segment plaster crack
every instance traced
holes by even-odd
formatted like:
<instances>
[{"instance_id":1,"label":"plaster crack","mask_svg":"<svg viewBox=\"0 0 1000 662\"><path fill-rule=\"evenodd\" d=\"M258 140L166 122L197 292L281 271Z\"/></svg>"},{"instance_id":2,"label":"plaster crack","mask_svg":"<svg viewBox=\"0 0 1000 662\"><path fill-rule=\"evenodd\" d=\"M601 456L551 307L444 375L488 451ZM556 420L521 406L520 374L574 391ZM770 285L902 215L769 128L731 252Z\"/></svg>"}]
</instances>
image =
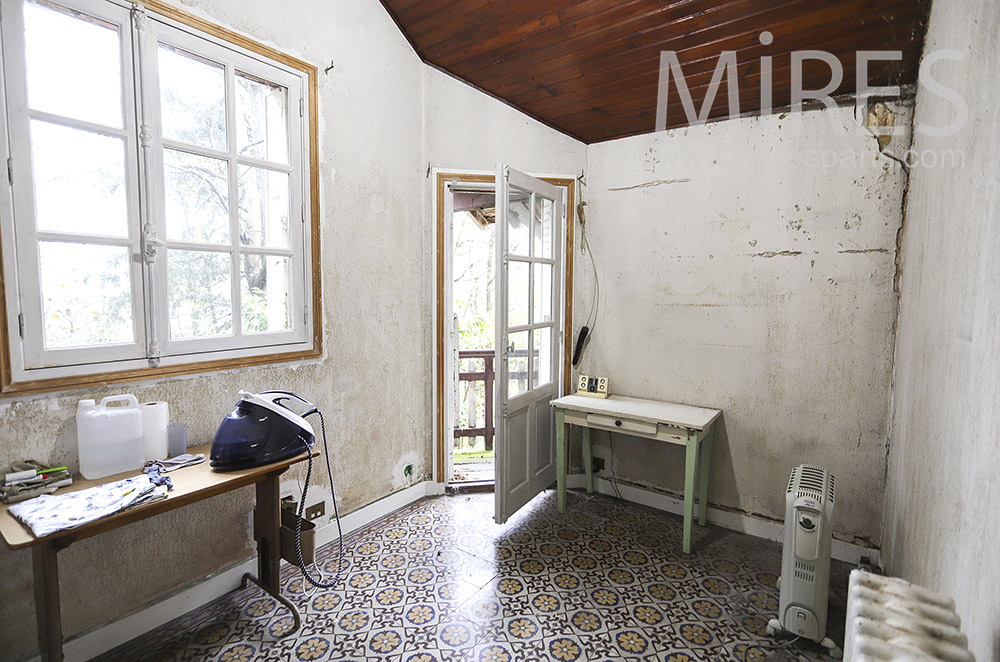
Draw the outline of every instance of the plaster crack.
<instances>
[{"instance_id":1,"label":"plaster crack","mask_svg":"<svg viewBox=\"0 0 1000 662\"><path fill-rule=\"evenodd\" d=\"M801 255L802 251L783 250L781 251L766 251L758 253L746 254L751 257L758 257L771 258L779 256L794 256Z\"/></svg>"},{"instance_id":2,"label":"plaster crack","mask_svg":"<svg viewBox=\"0 0 1000 662\"><path fill-rule=\"evenodd\" d=\"M888 254L890 251L884 248L869 248L867 249L849 249L839 250L838 253L845 254L858 254L875 253L879 253Z\"/></svg>"},{"instance_id":3,"label":"plaster crack","mask_svg":"<svg viewBox=\"0 0 1000 662\"><path fill-rule=\"evenodd\" d=\"M620 191L647 188L666 184L687 183L691 181L689 178L678 178L680 179L660 180L656 180L630 186L610 188L609 191Z\"/></svg>"}]
</instances>

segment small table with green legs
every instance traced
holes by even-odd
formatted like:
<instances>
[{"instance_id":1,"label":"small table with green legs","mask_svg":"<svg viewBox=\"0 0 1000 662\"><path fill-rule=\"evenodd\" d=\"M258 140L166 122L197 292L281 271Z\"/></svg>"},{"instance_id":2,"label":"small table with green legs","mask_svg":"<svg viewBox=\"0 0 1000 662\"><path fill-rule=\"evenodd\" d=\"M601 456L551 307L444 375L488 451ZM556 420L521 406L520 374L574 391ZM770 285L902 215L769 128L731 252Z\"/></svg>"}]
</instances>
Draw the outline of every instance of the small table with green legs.
<instances>
[{"instance_id":1,"label":"small table with green legs","mask_svg":"<svg viewBox=\"0 0 1000 662\"><path fill-rule=\"evenodd\" d=\"M700 457L699 526L706 523L708 480L715 424L721 414L721 410L621 396L611 396L605 399L576 395L570 395L551 401L556 419L558 510L565 513L566 501L567 448L567 425L581 425L583 434L583 451L588 493L593 492L591 429L599 429L686 446L684 500L684 524L683 553L690 553L694 503L695 476Z\"/></svg>"}]
</instances>

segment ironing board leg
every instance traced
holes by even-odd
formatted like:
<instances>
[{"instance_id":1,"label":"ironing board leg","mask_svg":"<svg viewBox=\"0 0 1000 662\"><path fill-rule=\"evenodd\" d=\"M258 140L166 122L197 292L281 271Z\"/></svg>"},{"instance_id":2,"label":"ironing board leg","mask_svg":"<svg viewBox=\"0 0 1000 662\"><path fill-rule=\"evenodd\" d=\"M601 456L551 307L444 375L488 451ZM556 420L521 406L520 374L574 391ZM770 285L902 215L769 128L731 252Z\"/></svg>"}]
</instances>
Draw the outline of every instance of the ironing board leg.
<instances>
[{"instance_id":1,"label":"ironing board leg","mask_svg":"<svg viewBox=\"0 0 1000 662\"><path fill-rule=\"evenodd\" d=\"M245 574L243 580L243 588L249 580L256 584L289 609L293 616L294 626L286 635L296 631L300 624L300 617L294 605L280 594L280 572L281 554L280 531L280 472L270 474L263 480L256 484L256 506L254 512L254 532L258 548L258 576Z\"/></svg>"},{"instance_id":2,"label":"ironing board leg","mask_svg":"<svg viewBox=\"0 0 1000 662\"><path fill-rule=\"evenodd\" d=\"M280 593L280 491L278 475L273 473L256 485L256 505L254 519L254 529L258 547L258 577L263 588L273 595Z\"/></svg>"}]
</instances>

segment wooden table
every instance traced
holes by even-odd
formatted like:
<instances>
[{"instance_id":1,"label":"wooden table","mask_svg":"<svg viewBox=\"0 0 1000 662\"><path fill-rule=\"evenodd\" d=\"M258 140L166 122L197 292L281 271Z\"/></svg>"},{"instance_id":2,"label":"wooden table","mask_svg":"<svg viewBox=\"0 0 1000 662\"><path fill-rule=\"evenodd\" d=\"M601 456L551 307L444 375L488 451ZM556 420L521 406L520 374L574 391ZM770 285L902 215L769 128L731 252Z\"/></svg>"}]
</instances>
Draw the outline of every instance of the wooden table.
<instances>
[{"instance_id":1,"label":"wooden table","mask_svg":"<svg viewBox=\"0 0 1000 662\"><path fill-rule=\"evenodd\" d=\"M39 643L42 662L63 660L61 618L58 576L57 553L76 541L249 485L256 485L256 507L254 513L254 534L258 548L258 576L244 574L243 587L250 581L258 585L290 610L294 621L292 632L298 629L300 621L298 613L293 604L280 595L280 494L279 477L291 465L308 459L305 453L283 461L259 467L224 473L212 470L209 463L210 444L187 449L189 454L203 453L206 457L206 462L168 472L174 486L165 499L139 506L73 529L60 531L41 538L35 538L29 528L11 515L6 505L0 506L0 532L9 549L32 548L34 590ZM62 494L138 475L137 470L96 480L87 480L77 476L73 486L56 492Z\"/></svg>"},{"instance_id":2,"label":"wooden table","mask_svg":"<svg viewBox=\"0 0 1000 662\"><path fill-rule=\"evenodd\" d=\"M706 523L708 480L713 439L715 435L714 425L721 414L721 410L621 396L611 396L606 399L575 395L568 395L551 402L556 418L558 510L565 513L566 501L567 447L567 426L571 424L581 426L583 433L583 450L588 494L593 492L591 429L599 429L686 446L685 474L683 551L690 554L696 468L700 458L701 466L699 508L699 526Z\"/></svg>"}]
</instances>

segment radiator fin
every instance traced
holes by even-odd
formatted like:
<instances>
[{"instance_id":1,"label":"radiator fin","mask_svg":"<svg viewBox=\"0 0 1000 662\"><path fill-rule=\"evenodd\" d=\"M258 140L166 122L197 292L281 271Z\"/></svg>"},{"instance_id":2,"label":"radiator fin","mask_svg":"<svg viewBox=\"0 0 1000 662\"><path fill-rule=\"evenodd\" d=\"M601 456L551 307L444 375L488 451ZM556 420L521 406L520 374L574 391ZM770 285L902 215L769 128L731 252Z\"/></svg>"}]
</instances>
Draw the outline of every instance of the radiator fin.
<instances>
[{"instance_id":1,"label":"radiator fin","mask_svg":"<svg viewBox=\"0 0 1000 662\"><path fill-rule=\"evenodd\" d=\"M968 650L968 639L961 631L961 622L955 611L955 603L950 598L897 578L885 577L854 569L850 577L848 595L844 659L859 662L879 660L899 660L949 662L975 662L975 658Z\"/></svg>"}]
</instances>

